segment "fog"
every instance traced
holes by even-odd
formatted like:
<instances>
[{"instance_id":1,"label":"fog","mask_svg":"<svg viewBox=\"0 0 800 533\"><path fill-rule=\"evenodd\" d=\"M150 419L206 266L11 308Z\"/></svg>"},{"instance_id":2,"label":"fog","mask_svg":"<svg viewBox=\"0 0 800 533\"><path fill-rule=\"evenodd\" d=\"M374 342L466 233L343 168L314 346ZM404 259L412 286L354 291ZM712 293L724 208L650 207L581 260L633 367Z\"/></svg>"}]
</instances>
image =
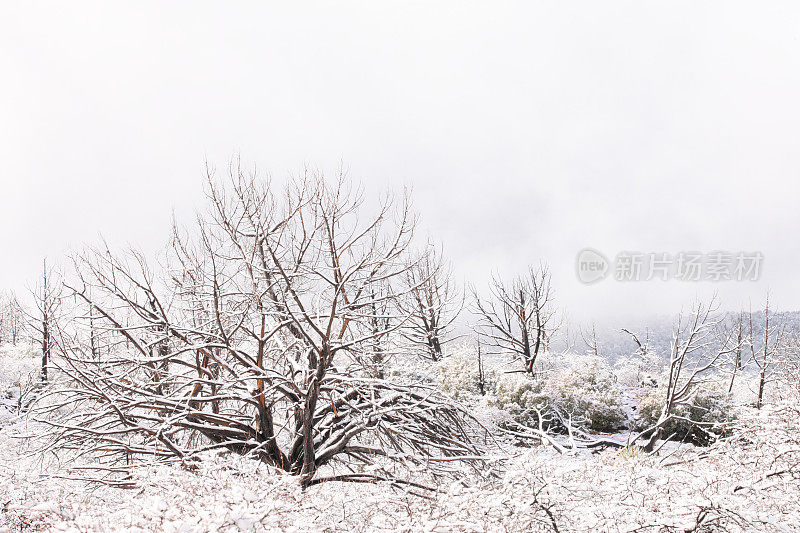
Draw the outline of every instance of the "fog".
<instances>
[{"instance_id":1,"label":"fog","mask_svg":"<svg viewBox=\"0 0 800 533\"><path fill-rule=\"evenodd\" d=\"M542 260L550 264L559 305L578 321L670 312L716 291L727 308L761 300L768 287L779 309L800 309L796 271L800 153L800 5L792 2L630 2L378 3L310 3L290 8L253 4L169 3L106 4L6 3L0 8L0 99L0 239L0 287L21 290L34 279L44 256L56 260L102 234L113 243L154 251L166 242L172 212L187 222L202 205L205 161L222 172L233 155L280 180L309 166L333 175L341 166L371 194L411 186L422 233L442 243L459 279L484 287L493 271L508 276ZM764 259L759 281L659 281L580 283L575 272L576 255L588 246L612 258L622 251L678 253L684 251L762 252Z\"/></svg>"}]
</instances>

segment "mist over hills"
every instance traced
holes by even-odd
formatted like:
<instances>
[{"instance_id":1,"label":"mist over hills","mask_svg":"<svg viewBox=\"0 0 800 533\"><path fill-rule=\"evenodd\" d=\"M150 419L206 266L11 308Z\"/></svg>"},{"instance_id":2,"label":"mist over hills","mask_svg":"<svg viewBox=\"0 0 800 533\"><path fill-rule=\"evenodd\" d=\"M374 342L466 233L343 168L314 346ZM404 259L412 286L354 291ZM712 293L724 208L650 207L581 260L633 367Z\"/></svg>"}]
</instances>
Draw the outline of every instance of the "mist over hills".
<instances>
[{"instance_id":1,"label":"mist over hills","mask_svg":"<svg viewBox=\"0 0 800 533\"><path fill-rule=\"evenodd\" d=\"M551 345L551 350L581 353L594 351L593 342L593 330L596 341L598 354L613 363L634 353L638 348L630 333L636 335L640 342L647 343L651 351L665 358L669 355L673 341L678 314L671 316L667 315L644 317L635 322L618 320L579 326L565 325L555 336ZM789 311L777 312L769 311L770 342L779 330L786 336L796 336L800 331L800 311ZM751 312L743 312L743 337L749 339L751 335L750 330L752 320L753 351L757 353L763 350L766 324L764 309ZM729 329L734 335L738 334L738 321L741 313L733 312L724 312L721 328ZM750 356L749 343L743 355L746 361Z\"/></svg>"}]
</instances>

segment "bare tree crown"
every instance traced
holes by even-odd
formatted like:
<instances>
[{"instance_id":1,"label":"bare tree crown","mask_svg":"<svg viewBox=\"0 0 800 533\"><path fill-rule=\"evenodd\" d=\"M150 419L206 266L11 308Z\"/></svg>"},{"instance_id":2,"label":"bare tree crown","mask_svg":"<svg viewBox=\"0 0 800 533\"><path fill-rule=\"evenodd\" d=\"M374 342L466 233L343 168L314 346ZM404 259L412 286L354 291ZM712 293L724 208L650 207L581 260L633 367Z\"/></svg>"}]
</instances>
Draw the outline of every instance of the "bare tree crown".
<instances>
[{"instance_id":1,"label":"bare tree crown","mask_svg":"<svg viewBox=\"0 0 800 533\"><path fill-rule=\"evenodd\" d=\"M490 298L481 298L473 287L472 292L480 322L479 327L481 333L485 336L487 345L497 353L507 354L522 362L526 373L533 374L538 355L542 352L555 326L554 296L550 281L550 273L548 267L543 263L536 268L531 267L526 275L515 278L510 285L495 276L490 285Z\"/></svg>"},{"instance_id":2,"label":"bare tree crown","mask_svg":"<svg viewBox=\"0 0 800 533\"><path fill-rule=\"evenodd\" d=\"M201 450L223 448L253 455L276 467L301 476L304 484L317 483L319 467L337 464L346 471L334 475L359 480L370 477L353 469L353 463L372 463L380 457L408 462L477 456L468 414L432 389L389 382L365 368L364 361L374 361L376 341L407 322L405 299L421 286L407 281L419 262L408 255L416 219L406 198L385 198L373 217L365 219L361 192L340 174L332 183L310 171L281 189L234 164L225 183L208 173L209 214L200 216L191 231L175 225L165 265L155 270L138 251L121 256L104 247L76 256L76 281L68 284L74 295L90 309L91 335L77 328L61 332L59 365L66 385L54 389L43 419L58 428L59 445L130 457L192 458ZM45 416L66 403L81 405L69 419Z\"/></svg>"}]
</instances>

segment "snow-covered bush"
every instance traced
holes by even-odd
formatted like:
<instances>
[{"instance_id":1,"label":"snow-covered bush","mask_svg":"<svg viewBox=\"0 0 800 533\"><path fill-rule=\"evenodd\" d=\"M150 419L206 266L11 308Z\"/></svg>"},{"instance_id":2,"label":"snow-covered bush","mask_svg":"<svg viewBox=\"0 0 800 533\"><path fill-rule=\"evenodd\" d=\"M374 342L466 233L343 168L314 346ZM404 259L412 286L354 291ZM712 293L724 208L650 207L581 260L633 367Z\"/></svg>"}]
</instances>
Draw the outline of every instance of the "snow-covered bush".
<instances>
[{"instance_id":1,"label":"snow-covered bush","mask_svg":"<svg viewBox=\"0 0 800 533\"><path fill-rule=\"evenodd\" d=\"M490 399L490 404L505 411L517 422L524 425L538 425L539 421L537 411L547 412L552 403L543 391L545 381L533 379L527 375L517 374L509 374L501 377L498 381Z\"/></svg>"},{"instance_id":2,"label":"snow-covered bush","mask_svg":"<svg viewBox=\"0 0 800 533\"><path fill-rule=\"evenodd\" d=\"M622 392L608 363L601 358L594 356L580 356L572 360L570 365L558 372L548 384L548 389L552 391L551 395L558 403L559 408L565 413L570 415L575 422L583 419L587 428L599 431L612 431L623 426L627 418L622 407Z\"/></svg>"},{"instance_id":3,"label":"snow-covered bush","mask_svg":"<svg viewBox=\"0 0 800 533\"><path fill-rule=\"evenodd\" d=\"M436 373L439 385L442 390L455 399L461 399L480 393L478 364L476 355L465 349L461 349L436 364ZM484 391L489 392L495 389L497 382L497 372L493 369L484 369Z\"/></svg>"},{"instance_id":4,"label":"snow-covered bush","mask_svg":"<svg viewBox=\"0 0 800 533\"><path fill-rule=\"evenodd\" d=\"M707 445L724 432L725 425L735 419L734 405L727 393L719 387L713 386L699 387L694 391L688 404L674 407L672 414L681 418L666 423L663 427L665 436L674 435L672 439L683 440L699 445ZM637 391L638 408L637 425L638 429L643 430L653 426L660 417L666 393L666 385L662 382L658 387L644 388Z\"/></svg>"},{"instance_id":5,"label":"snow-covered bush","mask_svg":"<svg viewBox=\"0 0 800 533\"><path fill-rule=\"evenodd\" d=\"M612 431L623 426L626 420L621 400L622 392L616 383L610 367L603 359L592 356L573 356L567 364L547 374L533 378L518 374L503 377L498 383L492 400L493 404L507 411L520 423L528 425L538 425L538 410L546 420L545 427L556 430L563 429L566 423L598 431Z\"/></svg>"}]
</instances>

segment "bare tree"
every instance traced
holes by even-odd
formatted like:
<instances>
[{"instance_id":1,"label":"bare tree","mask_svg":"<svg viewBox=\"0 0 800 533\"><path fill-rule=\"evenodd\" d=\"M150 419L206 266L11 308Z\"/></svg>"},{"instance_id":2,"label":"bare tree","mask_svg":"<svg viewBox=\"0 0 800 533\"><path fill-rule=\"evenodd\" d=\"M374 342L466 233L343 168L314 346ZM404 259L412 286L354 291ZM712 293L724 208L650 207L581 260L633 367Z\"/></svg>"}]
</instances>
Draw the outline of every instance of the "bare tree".
<instances>
[{"instance_id":1,"label":"bare tree","mask_svg":"<svg viewBox=\"0 0 800 533\"><path fill-rule=\"evenodd\" d=\"M641 338L633 332L623 327L621 331L629 335L637 347L632 356L632 360L636 373L636 382L640 384L643 383L643 378L647 378L646 382L651 385L657 385L656 376L661 371L662 361L660 356L652 349L650 338L650 332L647 327L642 338Z\"/></svg>"},{"instance_id":2,"label":"bare tree","mask_svg":"<svg viewBox=\"0 0 800 533\"><path fill-rule=\"evenodd\" d=\"M596 332L596 328L594 323L592 323L591 331L591 335L588 339L581 329L580 334L587 349L591 351L589 352L596 357L600 356L598 345Z\"/></svg>"},{"instance_id":3,"label":"bare tree","mask_svg":"<svg viewBox=\"0 0 800 533\"><path fill-rule=\"evenodd\" d=\"M784 341L782 349L782 378L788 385L794 388L795 392L800 393L800 336L796 333L792 335L787 335Z\"/></svg>"},{"instance_id":4,"label":"bare tree","mask_svg":"<svg viewBox=\"0 0 800 533\"><path fill-rule=\"evenodd\" d=\"M742 310L737 316L731 329L735 331L736 339L736 345L735 356L733 357L731 369L731 379L729 383L728 392L730 394L732 393L737 372L743 369L744 365L742 354L743 348L746 342L749 342L745 336L744 323L744 313Z\"/></svg>"},{"instance_id":5,"label":"bare tree","mask_svg":"<svg viewBox=\"0 0 800 533\"><path fill-rule=\"evenodd\" d=\"M484 368L482 357L482 355L480 339L478 339L477 346L477 356L478 378L478 383L479 391L482 396L486 394L486 384Z\"/></svg>"},{"instance_id":6,"label":"bare tree","mask_svg":"<svg viewBox=\"0 0 800 533\"><path fill-rule=\"evenodd\" d=\"M752 313L749 314L749 326L751 357L758 369L759 376L756 403L757 410L762 407L766 383L773 377L773 368L777 366L776 356L781 350L785 332L785 324L779 319L775 319L770 309L770 295L768 291L765 298L764 313L764 321L763 344L759 354L755 353L755 348Z\"/></svg>"},{"instance_id":7,"label":"bare tree","mask_svg":"<svg viewBox=\"0 0 800 533\"><path fill-rule=\"evenodd\" d=\"M430 244L421 258L414 258L405 275L406 284L409 289L410 298L400 300L408 319L400 330L404 338L410 343L412 350L423 358L433 361L440 361L444 354L444 345L453 339L451 328L463 308L464 294L458 291L452 279L452 271L450 265L444 262L441 254Z\"/></svg>"},{"instance_id":8,"label":"bare tree","mask_svg":"<svg viewBox=\"0 0 800 533\"><path fill-rule=\"evenodd\" d=\"M393 315L390 309L390 300L387 296L391 288L384 282L370 288L371 294L371 303L370 316L367 324L369 328L367 334L371 336L369 343L370 347L367 354L370 358L361 362L368 369L370 374L379 379L384 379L386 366L389 358L393 353L389 344L389 337L392 330L392 321Z\"/></svg>"},{"instance_id":9,"label":"bare tree","mask_svg":"<svg viewBox=\"0 0 800 533\"><path fill-rule=\"evenodd\" d=\"M407 253L415 222L406 199L397 204L386 198L375 215L364 222L361 195L342 175L332 184L309 172L276 194L272 184L231 165L229 186L220 185L209 170L210 215L200 217L193 231L175 228L167 266L163 272L154 270L139 252L118 256L106 248L88 251L76 258L76 283L69 285L75 295L91 307L104 344L99 361L92 355L87 333L77 329L59 340L65 385L54 388L39 417L56 429L54 446L132 462L148 458L191 461L203 450L220 448L251 455L275 467L300 476L304 486L328 480L372 481L389 477L388 467L417 462L436 465L447 471L454 460L476 461L482 453L475 436L481 429L468 413L433 389L378 379L361 363L374 357L376 342L409 317L387 315L412 289L403 284L408 267ZM74 406L70 416L49 416L64 404ZM366 463L382 468L364 473Z\"/></svg>"},{"instance_id":10,"label":"bare tree","mask_svg":"<svg viewBox=\"0 0 800 533\"><path fill-rule=\"evenodd\" d=\"M622 327L621 331L629 335L637 346L637 348L633 355L641 359L647 359L651 355L652 349L650 345L650 334L648 329L645 329L644 339L642 341L634 332Z\"/></svg>"},{"instance_id":11,"label":"bare tree","mask_svg":"<svg viewBox=\"0 0 800 533\"><path fill-rule=\"evenodd\" d=\"M701 421L688 419L677 412L681 406L689 406L694 394L700 386L708 382L713 369L723 360L738 349L739 345L728 329L722 327L724 318L715 314L719 308L715 297L707 305L697 301L688 316L681 313L674 328L668 367L667 382L661 412L655 424L632 439L630 443L635 444L642 438L649 437L643 448L647 451L652 451L657 441L664 433L664 427L669 421L680 420L698 425L704 425Z\"/></svg>"},{"instance_id":12,"label":"bare tree","mask_svg":"<svg viewBox=\"0 0 800 533\"><path fill-rule=\"evenodd\" d=\"M40 374L42 383L48 381L48 370L53 349L57 315L61 304L62 288L61 276L52 266L48 267L46 259L44 259L41 277L38 283L31 291L35 309L27 315L27 327L34 332L41 346L41 365Z\"/></svg>"},{"instance_id":13,"label":"bare tree","mask_svg":"<svg viewBox=\"0 0 800 533\"><path fill-rule=\"evenodd\" d=\"M477 313L480 319L479 330L487 340L487 344L494 349L496 353L511 354L516 360L521 360L527 373L532 374L538 356L556 327L554 320L553 295L548 267L543 263L536 268L531 267L526 276L517 278L508 286L495 276L490 286L491 298L482 299L472 288Z\"/></svg>"}]
</instances>

